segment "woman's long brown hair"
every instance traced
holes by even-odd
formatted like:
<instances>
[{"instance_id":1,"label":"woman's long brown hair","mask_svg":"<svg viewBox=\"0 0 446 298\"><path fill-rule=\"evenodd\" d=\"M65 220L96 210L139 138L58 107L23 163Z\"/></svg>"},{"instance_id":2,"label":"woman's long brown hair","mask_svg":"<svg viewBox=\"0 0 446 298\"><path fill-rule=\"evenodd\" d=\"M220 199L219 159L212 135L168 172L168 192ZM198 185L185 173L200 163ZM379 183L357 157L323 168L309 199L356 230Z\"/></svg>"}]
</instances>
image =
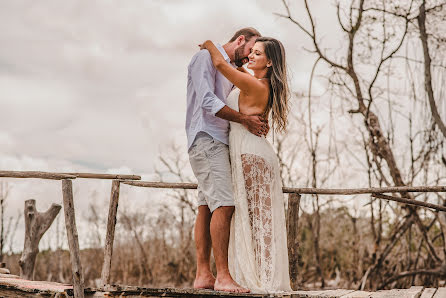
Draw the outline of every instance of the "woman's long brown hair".
<instances>
[{"instance_id":1,"label":"woman's long brown hair","mask_svg":"<svg viewBox=\"0 0 446 298\"><path fill-rule=\"evenodd\" d=\"M267 117L271 111L271 115L273 124L273 130L280 132L285 131L288 123L287 119L289 111L289 99L290 95L288 83L286 62L285 55L285 51L282 43L276 39L268 37L259 37L255 42L261 42L264 46L265 54L268 60L270 60L272 64L269 68L267 73L267 77L270 81L270 91L268 103L265 113Z\"/></svg>"}]
</instances>

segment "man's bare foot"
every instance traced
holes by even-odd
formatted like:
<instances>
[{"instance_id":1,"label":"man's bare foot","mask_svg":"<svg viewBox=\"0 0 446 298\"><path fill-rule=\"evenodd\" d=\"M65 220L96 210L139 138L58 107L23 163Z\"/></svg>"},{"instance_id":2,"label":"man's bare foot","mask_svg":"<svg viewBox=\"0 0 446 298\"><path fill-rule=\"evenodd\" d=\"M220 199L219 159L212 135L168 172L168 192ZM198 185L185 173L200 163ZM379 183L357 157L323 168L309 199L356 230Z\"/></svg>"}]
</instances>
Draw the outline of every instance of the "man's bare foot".
<instances>
[{"instance_id":1,"label":"man's bare foot","mask_svg":"<svg viewBox=\"0 0 446 298\"><path fill-rule=\"evenodd\" d=\"M196 277L196 278L193 285L194 289L209 289L213 290L214 288L215 280L216 280L214 276L211 274L209 275L200 277Z\"/></svg>"},{"instance_id":2,"label":"man's bare foot","mask_svg":"<svg viewBox=\"0 0 446 298\"><path fill-rule=\"evenodd\" d=\"M251 291L248 289L244 288L238 284L231 278L229 277L230 278L218 279L216 280L214 286L214 290L217 291L221 291L239 293L248 293Z\"/></svg>"}]
</instances>

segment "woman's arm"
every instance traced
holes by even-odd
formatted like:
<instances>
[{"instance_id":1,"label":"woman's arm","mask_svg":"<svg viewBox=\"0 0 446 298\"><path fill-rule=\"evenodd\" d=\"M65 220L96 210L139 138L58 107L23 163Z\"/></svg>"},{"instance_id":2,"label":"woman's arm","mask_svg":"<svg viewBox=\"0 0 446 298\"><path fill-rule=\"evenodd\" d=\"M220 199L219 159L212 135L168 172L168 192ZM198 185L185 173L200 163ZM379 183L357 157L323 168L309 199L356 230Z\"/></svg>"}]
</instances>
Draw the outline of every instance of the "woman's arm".
<instances>
[{"instance_id":1,"label":"woman's arm","mask_svg":"<svg viewBox=\"0 0 446 298\"><path fill-rule=\"evenodd\" d=\"M243 66L239 67L238 66L237 70L244 73L251 75Z\"/></svg>"},{"instance_id":2,"label":"woman's arm","mask_svg":"<svg viewBox=\"0 0 446 298\"><path fill-rule=\"evenodd\" d=\"M259 80L250 74L244 71L240 71L236 69L229 65L212 41L208 40L200 46L200 47L209 51L211 58L216 69L221 73L230 81L241 90L249 93L251 91L259 88L263 88L264 86Z\"/></svg>"}]
</instances>

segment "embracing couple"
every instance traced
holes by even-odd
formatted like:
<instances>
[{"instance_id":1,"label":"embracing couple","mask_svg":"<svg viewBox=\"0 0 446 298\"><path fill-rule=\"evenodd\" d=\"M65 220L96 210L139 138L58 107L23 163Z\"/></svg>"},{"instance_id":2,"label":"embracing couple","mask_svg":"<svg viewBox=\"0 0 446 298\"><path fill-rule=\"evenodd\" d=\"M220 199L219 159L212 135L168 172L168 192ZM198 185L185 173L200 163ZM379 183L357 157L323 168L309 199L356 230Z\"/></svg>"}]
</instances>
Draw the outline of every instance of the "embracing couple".
<instances>
[{"instance_id":1,"label":"embracing couple","mask_svg":"<svg viewBox=\"0 0 446 298\"><path fill-rule=\"evenodd\" d=\"M198 213L194 230L197 256L197 270L194 288L201 288L232 292L267 292L290 291L284 203L278 159L271 145L265 137L269 130L268 118L277 131L286 130L289 93L287 81L285 55L282 43L274 38L264 37L254 28L245 28L236 32L229 42L222 46L207 40L200 46L201 50L193 56L188 68L186 129L190 164L198 181ZM211 247L214 255L217 273L215 278L210 268ZM248 69L252 70L253 76L242 67L246 62Z\"/></svg>"}]
</instances>

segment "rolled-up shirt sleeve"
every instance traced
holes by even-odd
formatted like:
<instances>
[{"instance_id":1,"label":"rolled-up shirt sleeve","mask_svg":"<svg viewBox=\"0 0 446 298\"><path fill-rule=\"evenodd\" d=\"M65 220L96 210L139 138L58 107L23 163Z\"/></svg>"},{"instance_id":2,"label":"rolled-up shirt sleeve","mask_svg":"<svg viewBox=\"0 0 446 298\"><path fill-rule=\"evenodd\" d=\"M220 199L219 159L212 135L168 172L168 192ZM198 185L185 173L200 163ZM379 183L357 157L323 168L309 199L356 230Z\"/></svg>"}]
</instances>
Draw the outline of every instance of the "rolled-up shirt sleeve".
<instances>
[{"instance_id":1,"label":"rolled-up shirt sleeve","mask_svg":"<svg viewBox=\"0 0 446 298\"><path fill-rule=\"evenodd\" d=\"M214 115L224 107L225 103L221 99L216 96L214 92L215 88L215 80L216 70L212 62L209 52L206 50L201 50L194 59L189 66L189 70L194 89L197 95L197 99L200 103L201 107L207 112Z\"/></svg>"}]
</instances>

